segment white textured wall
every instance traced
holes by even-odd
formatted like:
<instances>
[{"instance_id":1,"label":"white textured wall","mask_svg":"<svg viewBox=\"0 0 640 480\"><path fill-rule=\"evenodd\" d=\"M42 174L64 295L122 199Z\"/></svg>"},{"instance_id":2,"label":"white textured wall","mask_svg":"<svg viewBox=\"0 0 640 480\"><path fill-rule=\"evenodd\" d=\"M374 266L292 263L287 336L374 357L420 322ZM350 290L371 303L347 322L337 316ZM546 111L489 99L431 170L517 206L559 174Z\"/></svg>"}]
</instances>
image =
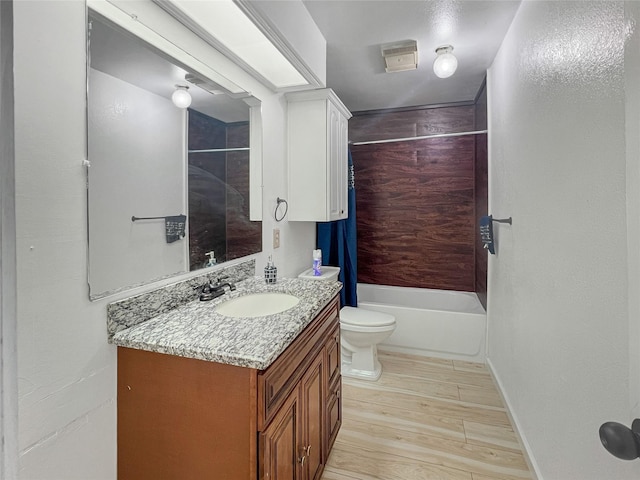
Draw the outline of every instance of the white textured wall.
<instances>
[{"instance_id":1,"label":"white textured wall","mask_svg":"<svg viewBox=\"0 0 640 480\"><path fill-rule=\"evenodd\" d=\"M598 426L608 419L630 424L628 286L627 267L625 105L623 52L624 2L528 1L524 0L488 75L490 150L490 212L497 217L513 216L513 226L498 225L498 254L491 257L489 266L488 331L488 357L539 472L544 480L633 479L640 477L640 462L622 462L605 451L598 438Z\"/></svg>"},{"instance_id":2,"label":"white textured wall","mask_svg":"<svg viewBox=\"0 0 640 480\"><path fill-rule=\"evenodd\" d=\"M287 216L282 222L276 222L274 216L277 198L287 198L286 129L283 129L286 121L286 99L282 96L274 97L263 103L263 110L267 109L282 118L283 123L263 122L263 141L265 150L270 151L278 161L265 166L263 170L264 189L263 194L263 256L257 260L257 273L262 275L268 255L272 255L274 263L278 269L278 276L296 277L300 273L312 265L312 252L316 244L316 231L315 222L288 222ZM280 248L273 249L273 228L280 229ZM279 219L284 211L284 205L278 211Z\"/></svg>"},{"instance_id":3,"label":"white textured wall","mask_svg":"<svg viewBox=\"0 0 640 480\"><path fill-rule=\"evenodd\" d=\"M85 6L83 0L15 2L15 106L17 273L20 479L88 480L116 478L116 348L106 342L106 303L126 295L93 302L88 301L87 275L86 178L82 161L85 157ZM275 197L285 193L284 106L281 98L268 92L239 69L235 70L221 62L222 73L239 77L239 83L263 100L264 146L264 252L257 261L260 272L270 251ZM274 256L282 274L298 273L305 265L304 260L314 246L314 223L291 225L285 221L278 225L282 230L281 247Z\"/></svg>"},{"instance_id":4,"label":"white textured wall","mask_svg":"<svg viewBox=\"0 0 640 480\"><path fill-rule=\"evenodd\" d=\"M15 51L15 122L18 324L19 441L21 458L20 477L27 479L50 478L64 479L115 478L115 349L105 342L105 303L89 303L86 280L86 177L82 161L85 156L85 83L84 6L76 2L14 2Z\"/></svg>"},{"instance_id":5,"label":"white textured wall","mask_svg":"<svg viewBox=\"0 0 640 480\"><path fill-rule=\"evenodd\" d=\"M17 414L16 323L16 256L15 209L14 140L13 63L13 3L9 1L0 2L0 196L0 425L0 478L11 479L17 477L17 437L18 433Z\"/></svg>"},{"instance_id":6,"label":"white textured wall","mask_svg":"<svg viewBox=\"0 0 640 480\"><path fill-rule=\"evenodd\" d=\"M629 355L630 404L632 408L632 418L640 417L640 258L640 97L640 88L638 88L638 79L640 79L640 31L636 25L626 43L625 52L625 121L627 169L626 167L627 224L628 276L629 280L628 291L629 319ZM625 2L625 20L627 24L631 25L640 19L640 2L629 0Z\"/></svg>"}]
</instances>

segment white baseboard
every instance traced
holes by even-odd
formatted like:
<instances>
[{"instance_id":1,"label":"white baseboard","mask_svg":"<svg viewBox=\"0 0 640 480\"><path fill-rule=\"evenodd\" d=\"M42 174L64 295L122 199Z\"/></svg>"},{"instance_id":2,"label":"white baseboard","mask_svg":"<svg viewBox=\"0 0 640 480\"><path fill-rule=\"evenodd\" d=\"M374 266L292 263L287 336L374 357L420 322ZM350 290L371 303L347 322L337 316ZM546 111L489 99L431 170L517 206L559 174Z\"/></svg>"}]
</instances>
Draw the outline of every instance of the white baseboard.
<instances>
[{"instance_id":1,"label":"white baseboard","mask_svg":"<svg viewBox=\"0 0 640 480\"><path fill-rule=\"evenodd\" d=\"M532 454L530 446L524 435L517 418L513 413L509 399L505 393L503 386L491 362L490 358L486 358L486 364L493 379L497 387L499 393L506 408L507 414L514 429L517 438L523 452L524 458L528 465L534 480L543 480L543 479L538 466Z\"/></svg>"}]
</instances>

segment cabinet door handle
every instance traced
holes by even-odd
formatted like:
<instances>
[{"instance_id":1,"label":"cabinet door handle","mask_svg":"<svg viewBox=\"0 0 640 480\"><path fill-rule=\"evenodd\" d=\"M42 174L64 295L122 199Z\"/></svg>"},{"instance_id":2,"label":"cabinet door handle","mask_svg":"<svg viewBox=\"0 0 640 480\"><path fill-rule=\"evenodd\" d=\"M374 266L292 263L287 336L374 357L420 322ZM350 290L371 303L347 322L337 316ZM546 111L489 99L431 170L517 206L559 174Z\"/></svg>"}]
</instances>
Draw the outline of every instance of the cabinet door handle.
<instances>
[{"instance_id":1,"label":"cabinet door handle","mask_svg":"<svg viewBox=\"0 0 640 480\"><path fill-rule=\"evenodd\" d=\"M310 456L311 446L312 445L307 445L309 446L303 447L304 452L306 456Z\"/></svg>"},{"instance_id":2,"label":"cabinet door handle","mask_svg":"<svg viewBox=\"0 0 640 480\"><path fill-rule=\"evenodd\" d=\"M306 454L307 450L305 446L301 446L300 449L301 456L299 457L298 458L298 462L303 466L304 466L306 459Z\"/></svg>"}]
</instances>

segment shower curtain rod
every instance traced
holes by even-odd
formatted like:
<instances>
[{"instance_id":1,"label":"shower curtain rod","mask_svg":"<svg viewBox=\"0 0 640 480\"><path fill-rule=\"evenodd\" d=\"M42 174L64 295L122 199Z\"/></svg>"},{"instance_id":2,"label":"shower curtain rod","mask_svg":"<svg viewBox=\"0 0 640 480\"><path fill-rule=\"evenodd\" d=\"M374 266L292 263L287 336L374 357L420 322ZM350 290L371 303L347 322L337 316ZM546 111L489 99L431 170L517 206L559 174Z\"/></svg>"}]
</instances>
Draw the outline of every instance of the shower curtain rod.
<instances>
[{"instance_id":1,"label":"shower curtain rod","mask_svg":"<svg viewBox=\"0 0 640 480\"><path fill-rule=\"evenodd\" d=\"M218 153L242 151L249 151L251 147L240 147L236 148L228 148L206 149L200 149L188 150L188 153Z\"/></svg>"},{"instance_id":2,"label":"shower curtain rod","mask_svg":"<svg viewBox=\"0 0 640 480\"><path fill-rule=\"evenodd\" d=\"M450 133L438 134L423 136L410 137L389 139L368 141L356 142L349 141L349 144L356 146L360 145L377 144L397 142L418 140L436 138L454 137L459 136L474 135L478 134L487 133L489 130L479 130L477 131L468 132Z\"/></svg>"}]
</instances>

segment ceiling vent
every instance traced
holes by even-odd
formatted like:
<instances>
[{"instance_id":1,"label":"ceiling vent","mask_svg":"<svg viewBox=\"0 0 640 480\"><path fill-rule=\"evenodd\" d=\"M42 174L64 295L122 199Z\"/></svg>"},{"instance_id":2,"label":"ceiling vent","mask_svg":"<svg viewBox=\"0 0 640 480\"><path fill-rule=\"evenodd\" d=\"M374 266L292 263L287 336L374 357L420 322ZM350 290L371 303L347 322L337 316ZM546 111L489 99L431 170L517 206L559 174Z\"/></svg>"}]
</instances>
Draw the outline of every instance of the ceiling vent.
<instances>
[{"instance_id":1,"label":"ceiling vent","mask_svg":"<svg viewBox=\"0 0 640 480\"><path fill-rule=\"evenodd\" d=\"M381 48L382 55L385 60L385 69L387 73L403 71L416 69L418 61L417 42L412 40L405 41L382 45Z\"/></svg>"}]
</instances>

